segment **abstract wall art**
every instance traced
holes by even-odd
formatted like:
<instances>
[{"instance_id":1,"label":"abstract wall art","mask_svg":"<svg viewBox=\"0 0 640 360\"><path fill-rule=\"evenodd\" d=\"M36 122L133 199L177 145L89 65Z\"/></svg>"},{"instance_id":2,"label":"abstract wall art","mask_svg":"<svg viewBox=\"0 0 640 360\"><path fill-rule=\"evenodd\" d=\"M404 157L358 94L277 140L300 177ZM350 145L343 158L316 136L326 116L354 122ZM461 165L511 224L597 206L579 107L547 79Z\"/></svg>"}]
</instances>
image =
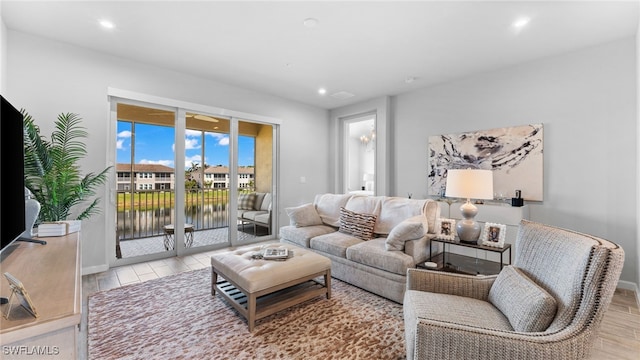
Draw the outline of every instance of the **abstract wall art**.
<instances>
[{"instance_id":1,"label":"abstract wall art","mask_svg":"<svg viewBox=\"0 0 640 360\"><path fill-rule=\"evenodd\" d=\"M444 194L448 169L484 169L493 170L494 178L494 192L499 197L509 198L514 197L516 190L521 190L523 199L533 201L543 201L543 123L519 126L454 134L438 135L429 137L429 149L428 194L438 196Z\"/></svg>"}]
</instances>

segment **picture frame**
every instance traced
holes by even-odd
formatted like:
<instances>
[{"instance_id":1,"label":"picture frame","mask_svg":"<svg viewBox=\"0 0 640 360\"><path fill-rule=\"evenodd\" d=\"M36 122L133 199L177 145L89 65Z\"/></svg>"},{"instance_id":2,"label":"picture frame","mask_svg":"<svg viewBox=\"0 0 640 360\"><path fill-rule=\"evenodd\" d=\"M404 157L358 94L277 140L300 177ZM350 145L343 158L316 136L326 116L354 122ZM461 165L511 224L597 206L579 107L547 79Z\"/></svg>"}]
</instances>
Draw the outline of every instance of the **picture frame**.
<instances>
[{"instance_id":1,"label":"picture frame","mask_svg":"<svg viewBox=\"0 0 640 360\"><path fill-rule=\"evenodd\" d=\"M502 224L492 223L485 223L481 235L480 239L482 245L501 248L504 247L505 237L506 239L506 225Z\"/></svg>"},{"instance_id":2,"label":"picture frame","mask_svg":"<svg viewBox=\"0 0 640 360\"><path fill-rule=\"evenodd\" d=\"M454 219L443 218L439 218L436 223L436 238L447 241L454 242L456 234L455 226L456 222Z\"/></svg>"},{"instance_id":3,"label":"picture frame","mask_svg":"<svg viewBox=\"0 0 640 360\"><path fill-rule=\"evenodd\" d=\"M7 307L6 313L3 314L4 318L8 320L12 307L13 307L12 300L16 296L21 306L27 310L31 315L37 318L39 316L33 303L27 291L22 282L9 273L5 271L4 275L7 280L12 291L9 300Z\"/></svg>"}]
</instances>

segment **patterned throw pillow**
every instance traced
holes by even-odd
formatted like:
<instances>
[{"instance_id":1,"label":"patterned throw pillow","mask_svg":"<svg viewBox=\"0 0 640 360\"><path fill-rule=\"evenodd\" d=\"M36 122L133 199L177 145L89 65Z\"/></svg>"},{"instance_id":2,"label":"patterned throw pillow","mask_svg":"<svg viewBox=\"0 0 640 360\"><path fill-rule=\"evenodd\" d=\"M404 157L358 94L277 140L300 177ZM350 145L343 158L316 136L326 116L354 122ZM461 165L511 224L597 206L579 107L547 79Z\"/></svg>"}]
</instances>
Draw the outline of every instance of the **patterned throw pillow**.
<instances>
[{"instance_id":1,"label":"patterned throw pillow","mask_svg":"<svg viewBox=\"0 0 640 360\"><path fill-rule=\"evenodd\" d=\"M358 213L348 210L341 206L340 211L340 223L339 232L345 233L366 241L373 238L373 232L377 217L378 216L372 214Z\"/></svg>"},{"instance_id":2,"label":"patterned throw pillow","mask_svg":"<svg viewBox=\"0 0 640 360\"><path fill-rule=\"evenodd\" d=\"M238 209L241 210L253 210L256 198L256 197L255 193L251 193L249 194L240 194L238 198Z\"/></svg>"}]
</instances>

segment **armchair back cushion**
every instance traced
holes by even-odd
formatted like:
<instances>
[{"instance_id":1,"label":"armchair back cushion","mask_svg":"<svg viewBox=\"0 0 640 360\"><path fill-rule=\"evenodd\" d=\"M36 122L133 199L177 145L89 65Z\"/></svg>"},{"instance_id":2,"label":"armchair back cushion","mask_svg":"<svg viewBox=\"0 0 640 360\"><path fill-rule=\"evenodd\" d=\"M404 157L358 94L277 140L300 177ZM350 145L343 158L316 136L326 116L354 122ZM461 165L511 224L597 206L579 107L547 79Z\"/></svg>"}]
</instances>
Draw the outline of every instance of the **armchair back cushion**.
<instances>
[{"instance_id":1,"label":"armchair back cushion","mask_svg":"<svg viewBox=\"0 0 640 360\"><path fill-rule=\"evenodd\" d=\"M514 330L522 332L538 332L546 330L549 325L555 317L557 306L555 299L542 288L513 266L506 266L498 275L489 292L488 300L506 316Z\"/></svg>"},{"instance_id":2,"label":"armchair back cushion","mask_svg":"<svg viewBox=\"0 0 640 360\"><path fill-rule=\"evenodd\" d=\"M551 332L565 328L571 324L580 324L593 321L593 317L601 316L604 312L599 301L590 300L590 298L599 298L609 291L612 297L624 259L624 253L619 246L606 240L572 231L523 220L520 225L516 245L516 256L514 264L520 271L554 297L557 303L557 314L547 330ZM614 277L609 281L604 281L609 277Z\"/></svg>"}]
</instances>

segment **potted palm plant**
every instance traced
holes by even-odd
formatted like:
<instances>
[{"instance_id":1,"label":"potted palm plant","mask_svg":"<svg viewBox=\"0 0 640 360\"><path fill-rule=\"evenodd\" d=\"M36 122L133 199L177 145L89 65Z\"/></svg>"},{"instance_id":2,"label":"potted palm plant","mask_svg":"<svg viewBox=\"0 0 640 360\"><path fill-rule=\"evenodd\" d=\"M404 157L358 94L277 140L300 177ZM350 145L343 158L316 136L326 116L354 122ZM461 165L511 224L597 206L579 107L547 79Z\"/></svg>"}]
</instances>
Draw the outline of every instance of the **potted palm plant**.
<instances>
[{"instance_id":1,"label":"potted palm plant","mask_svg":"<svg viewBox=\"0 0 640 360\"><path fill-rule=\"evenodd\" d=\"M81 126L82 119L75 113L63 113L58 116L50 140L40 135L40 129L29 114L22 110L24 118L25 186L41 206L36 223L65 221L75 213L75 220L83 220L99 212L98 204L100 199L94 195L99 186L106 183L108 167L98 173L90 173L82 175L78 162L87 155L86 146L82 139L87 138L88 134L85 128Z\"/></svg>"}]
</instances>

